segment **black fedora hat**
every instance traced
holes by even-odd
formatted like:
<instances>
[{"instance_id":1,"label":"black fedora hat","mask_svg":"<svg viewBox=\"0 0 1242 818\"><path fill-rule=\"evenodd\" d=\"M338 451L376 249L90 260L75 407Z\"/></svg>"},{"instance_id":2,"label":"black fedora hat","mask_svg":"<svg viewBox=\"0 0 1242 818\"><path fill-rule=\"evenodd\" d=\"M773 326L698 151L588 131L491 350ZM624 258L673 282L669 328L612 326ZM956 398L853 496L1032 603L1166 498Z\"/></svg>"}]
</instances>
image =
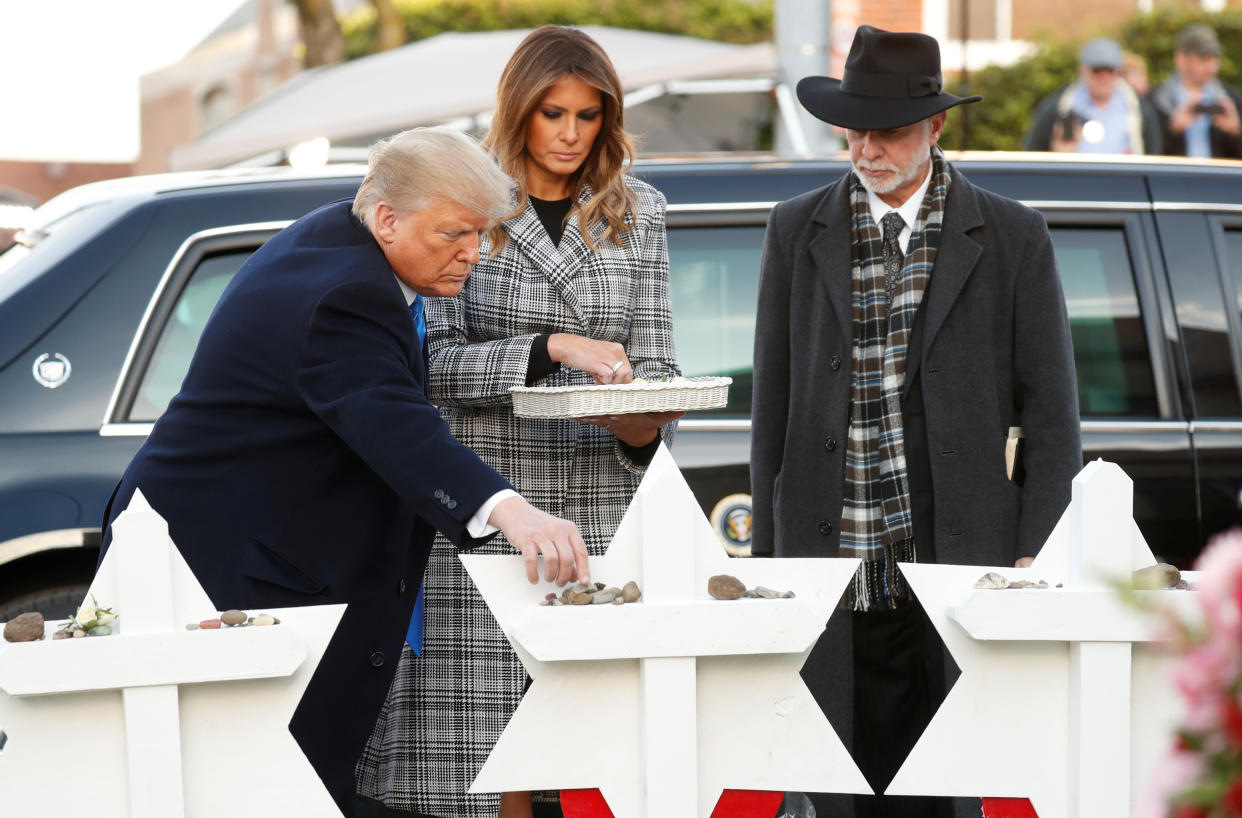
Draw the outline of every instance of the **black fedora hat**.
<instances>
[{"instance_id":1,"label":"black fedora hat","mask_svg":"<svg viewBox=\"0 0 1242 818\"><path fill-rule=\"evenodd\" d=\"M806 76L797 84L797 96L804 107L816 117L831 124L854 130L885 130L903 127L960 104L980 101L980 96L962 98L942 91L939 46L934 38L920 33L889 32L863 25L856 31L840 80L823 76Z\"/></svg>"}]
</instances>

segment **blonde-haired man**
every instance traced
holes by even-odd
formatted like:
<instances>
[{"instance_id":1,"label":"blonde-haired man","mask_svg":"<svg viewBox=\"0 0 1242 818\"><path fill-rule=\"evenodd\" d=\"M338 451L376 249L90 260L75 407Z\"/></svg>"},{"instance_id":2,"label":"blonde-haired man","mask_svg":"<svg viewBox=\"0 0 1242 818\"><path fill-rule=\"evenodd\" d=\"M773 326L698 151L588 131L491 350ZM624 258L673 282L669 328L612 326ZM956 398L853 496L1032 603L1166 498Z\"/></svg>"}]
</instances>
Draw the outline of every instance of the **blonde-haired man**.
<instances>
[{"instance_id":1,"label":"blonde-haired man","mask_svg":"<svg viewBox=\"0 0 1242 818\"><path fill-rule=\"evenodd\" d=\"M353 812L354 766L390 686L435 530L467 548L501 530L526 558L527 574L535 582L540 554L548 580L587 579L587 552L575 526L529 506L504 479L454 439L425 393L426 369L417 309L423 295L456 295L478 258L479 233L510 208L512 183L471 139L453 132L420 128L376 145L357 199L329 204L295 222L257 251L236 274L204 331L182 387L123 476L104 517L109 524L139 488L168 523L172 537L220 611L348 602L348 608L294 716L291 731L345 814Z\"/></svg>"}]
</instances>

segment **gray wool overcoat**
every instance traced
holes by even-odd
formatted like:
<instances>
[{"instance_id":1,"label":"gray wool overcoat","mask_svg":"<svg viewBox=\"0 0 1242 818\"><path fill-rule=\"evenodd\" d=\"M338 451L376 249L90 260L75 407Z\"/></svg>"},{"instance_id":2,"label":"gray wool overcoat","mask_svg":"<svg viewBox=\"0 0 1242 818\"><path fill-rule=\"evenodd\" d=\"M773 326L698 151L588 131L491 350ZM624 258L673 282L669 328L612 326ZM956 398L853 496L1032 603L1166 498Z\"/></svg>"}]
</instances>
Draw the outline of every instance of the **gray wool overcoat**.
<instances>
[{"instance_id":1,"label":"gray wool overcoat","mask_svg":"<svg viewBox=\"0 0 1242 818\"><path fill-rule=\"evenodd\" d=\"M1036 554L1070 501L1072 479L1082 467L1075 370L1066 308L1046 223L1037 211L974 186L952 168L940 246L923 304L921 350L907 365L906 385L921 371L934 499L935 556L942 563L1012 566L1018 556ZM850 407L852 332L849 172L840 180L777 205L769 219L762 265L755 338L751 470L754 511L751 548L756 556L837 557ZM848 746L851 742L852 662L825 658L807 672L827 675L811 686ZM1025 427L1025 483L1020 486L1006 478L1005 445L1010 426ZM827 635L838 658L852 656L847 616L834 616Z\"/></svg>"}]
</instances>

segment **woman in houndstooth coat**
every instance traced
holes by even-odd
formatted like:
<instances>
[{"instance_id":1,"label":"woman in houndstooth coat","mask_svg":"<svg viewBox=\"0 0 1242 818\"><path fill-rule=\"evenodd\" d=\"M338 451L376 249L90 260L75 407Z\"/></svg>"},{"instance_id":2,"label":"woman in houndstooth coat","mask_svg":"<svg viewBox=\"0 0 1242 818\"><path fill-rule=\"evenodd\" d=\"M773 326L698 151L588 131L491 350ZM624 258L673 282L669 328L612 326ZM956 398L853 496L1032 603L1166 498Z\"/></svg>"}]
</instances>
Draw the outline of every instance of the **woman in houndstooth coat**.
<instances>
[{"instance_id":1,"label":"woman in houndstooth coat","mask_svg":"<svg viewBox=\"0 0 1242 818\"><path fill-rule=\"evenodd\" d=\"M427 302L430 394L457 436L510 481L531 504L576 523L592 555L604 553L661 439L669 443L678 412L575 419L530 419L513 415L509 387L534 384L556 386L666 379L677 375L669 300L664 197L650 185L622 174L632 157L631 141L622 128L620 84L608 58L590 37L572 29L547 25L531 34L518 48L501 78L494 125L485 142L518 183L518 210L481 240L480 259L460 296ZM451 544L440 538L433 549L425 578L426 619L422 655L406 648L386 706L359 767L359 793L395 808L432 816L521 818L532 814L527 793L466 795L468 788L522 697L527 674L463 569ZM509 553L499 536L477 553Z\"/></svg>"}]
</instances>

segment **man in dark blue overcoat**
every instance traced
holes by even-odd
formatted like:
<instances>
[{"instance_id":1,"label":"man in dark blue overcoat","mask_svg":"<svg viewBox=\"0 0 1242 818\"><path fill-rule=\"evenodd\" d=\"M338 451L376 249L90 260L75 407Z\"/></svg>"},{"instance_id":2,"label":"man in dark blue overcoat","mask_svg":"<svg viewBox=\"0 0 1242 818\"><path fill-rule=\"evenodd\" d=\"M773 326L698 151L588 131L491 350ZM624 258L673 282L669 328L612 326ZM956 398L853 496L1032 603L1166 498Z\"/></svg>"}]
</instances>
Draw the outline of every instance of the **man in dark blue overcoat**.
<instances>
[{"instance_id":1,"label":"man in dark blue overcoat","mask_svg":"<svg viewBox=\"0 0 1242 818\"><path fill-rule=\"evenodd\" d=\"M507 481L454 439L424 390L427 374L421 338L421 297L457 295L477 260L480 231L510 210L512 183L470 138L450 131L417 128L375 145L357 198L323 206L282 231L249 259L225 291L200 340L181 389L124 474L106 513L109 525L139 488L168 523L173 540L219 610L348 603L348 607L290 724L291 731L346 815L353 809L354 766L389 688L436 530L464 548L479 544L499 530L523 553L532 583L541 555L548 580L587 579L587 553L575 526L527 505Z\"/></svg>"}]
</instances>

